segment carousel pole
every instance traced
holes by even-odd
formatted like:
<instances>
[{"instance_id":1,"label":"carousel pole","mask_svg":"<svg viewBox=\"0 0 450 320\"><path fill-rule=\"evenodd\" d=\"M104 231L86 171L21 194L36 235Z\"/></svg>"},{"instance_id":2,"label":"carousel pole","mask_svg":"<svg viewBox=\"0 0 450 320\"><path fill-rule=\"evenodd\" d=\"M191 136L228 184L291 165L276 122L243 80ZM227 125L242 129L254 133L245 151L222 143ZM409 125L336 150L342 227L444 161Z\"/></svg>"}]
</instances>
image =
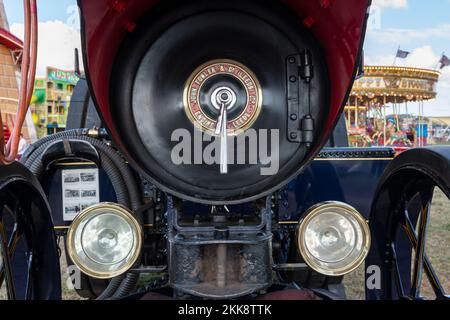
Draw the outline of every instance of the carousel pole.
<instances>
[{"instance_id":1,"label":"carousel pole","mask_svg":"<svg viewBox=\"0 0 450 320\"><path fill-rule=\"evenodd\" d=\"M409 101L405 100L405 108L407 123L408 132L410 132L411 128L411 116L409 112L408 102Z\"/></svg>"},{"instance_id":2,"label":"carousel pole","mask_svg":"<svg viewBox=\"0 0 450 320\"><path fill-rule=\"evenodd\" d=\"M423 146L423 138L424 134L423 121L423 100L421 100L420 109L420 125L421 133L421 137L420 144L422 148Z\"/></svg>"},{"instance_id":3,"label":"carousel pole","mask_svg":"<svg viewBox=\"0 0 450 320\"><path fill-rule=\"evenodd\" d=\"M420 137L420 146L423 147L423 134L422 117L422 98L420 101L420 113L419 117Z\"/></svg>"},{"instance_id":4,"label":"carousel pole","mask_svg":"<svg viewBox=\"0 0 450 320\"><path fill-rule=\"evenodd\" d=\"M425 133L424 126L424 102L425 101L421 100L421 135L422 133L421 145L422 147L426 146L424 144Z\"/></svg>"},{"instance_id":5,"label":"carousel pole","mask_svg":"<svg viewBox=\"0 0 450 320\"><path fill-rule=\"evenodd\" d=\"M347 128L350 129L351 125L351 115L350 111L351 105L351 99L349 99L349 105L347 109L347 119L346 117Z\"/></svg>"},{"instance_id":6,"label":"carousel pole","mask_svg":"<svg viewBox=\"0 0 450 320\"><path fill-rule=\"evenodd\" d=\"M420 98L419 102L419 106L418 123L418 136L419 134L418 141L418 147L422 147L422 136L423 132L422 123L422 101Z\"/></svg>"},{"instance_id":7,"label":"carousel pole","mask_svg":"<svg viewBox=\"0 0 450 320\"><path fill-rule=\"evenodd\" d=\"M384 96L383 113L383 143L385 147L386 145L386 124L386 104L387 100L386 99L386 95Z\"/></svg>"},{"instance_id":8,"label":"carousel pole","mask_svg":"<svg viewBox=\"0 0 450 320\"><path fill-rule=\"evenodd\" d=\"M351 126L351 114L350 107L347 111L347 119L348 117L347 121L348 127L349 129Z\"/></svg>"},{"instance_id":9,"label":"carousel pole","mask_svg":"<svg viewBox=\"0 0 450 320\"><path fill-rule=\"evenodd\" d=\"M396 98L394 98L394 102L393 102L392 107L393 119L396 127L396 112L397 114L396 109Z\"/></svg>"},{"instance_id":10,"label":"carousel pole","mask_svg":"<svg viewBox=\"0 0 450 320\"><path fill-rule=\"evenodd\" d=\"M428 127L428 123L426 123L425 109L424 108L424 102L423 100L422 107L423 118L424 124L426 124L427 126L427 132L424 132L425 136L424 139L425 137L425 146L427 146L429 141L428 140L430 136L430 132L431 132L429 127Z\"/></svg>"},{"instance_id":11,"label":"carousel pole","mask_svg":"<svg viewBox=\"0 0 450 320\"><path fill-rule=\"evenodd\" d=\"M420 118L421 124L421 147L424 147L424 129L423 125L424 113L423 107L424 103L423 99L421 99L421 120Z\"/></svg>"},{"instance_id":12,"label":"carousel pole","mask_svg":"<svg viewBox=\"0 0 450 320\"><path fill-rule=\"evenodd\" d=\"M358 111L358 100L356 97L355 110L355 128L357 128L358 130L359 126Z\"/></svg>"},{"instance_id":13,"label":"carousel pole","mask_svg":"<svg viewBox=\"0 0 450 320\"><path fill-rule=\"evenodd\" d=\"M420 147L420 135L421 137L420 130L421 132L420 123L420 116L421 108L420 99L419 97L418 104L418 108L417 125L417 136L416 147Z\"/></svg>"},{"instance_id":14,"label":"carousel pole","mask_svg":"<svg viewBox=\"0 0 450 320\"><path fill-rule=\"evenodd\" d=\"M399 117L400 107L397 103L397 97L395 97L394 100L395 100L394 105L394 115L396 123L396 130L398 131L400 130L399 121Z\"/></svg>"}]
</instances>

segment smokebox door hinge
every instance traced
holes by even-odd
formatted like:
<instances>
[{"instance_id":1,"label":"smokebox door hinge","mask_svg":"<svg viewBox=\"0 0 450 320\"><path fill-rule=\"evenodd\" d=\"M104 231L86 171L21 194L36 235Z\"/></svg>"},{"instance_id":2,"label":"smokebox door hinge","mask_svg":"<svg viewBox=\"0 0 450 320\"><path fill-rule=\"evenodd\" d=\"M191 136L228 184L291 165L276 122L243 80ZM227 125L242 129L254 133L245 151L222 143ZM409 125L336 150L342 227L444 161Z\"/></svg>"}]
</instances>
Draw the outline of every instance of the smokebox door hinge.
<instances>
[{"instance_id":1,"label":"smokebox door hinge","mask_svg":"<svg viewBox=\"0 0 450 320\"><path fill-rule=\"evenodd\" d=\"M288 119L287 120L287 140L293 143L300 143L311 144L313 140L314 120L309 112L302 112L302 106L309 109L310 100L310 83L313 74L310 55L309 52L306 51L301 54L306 56L304 57L298 54L288 56L286 60L287 90ZM304 88L304 92L301 94L300 90Z\"/></svg>"}]
</instances>

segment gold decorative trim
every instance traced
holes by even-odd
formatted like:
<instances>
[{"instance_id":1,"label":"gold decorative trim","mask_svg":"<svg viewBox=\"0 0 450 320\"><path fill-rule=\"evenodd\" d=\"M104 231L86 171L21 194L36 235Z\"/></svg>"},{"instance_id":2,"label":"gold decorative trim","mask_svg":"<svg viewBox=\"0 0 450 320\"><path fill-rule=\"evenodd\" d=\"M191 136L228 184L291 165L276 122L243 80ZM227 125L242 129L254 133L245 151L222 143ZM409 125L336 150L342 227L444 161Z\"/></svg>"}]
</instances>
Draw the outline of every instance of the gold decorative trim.
<instances>
[{"instance_id":1,"label":"gold decorative trim","mask_svg":"<svg viewBox=\"0 0 450 320\"><path fill-rule=\"evenodd\" d=\"M71 227L69 226L54 226L54 229L57 230L67 230Z\"/></svg>"},{"instance_id":2,"label":"gold decorative trim","mask_svg":"<svg viewBox=\"0 0 450 320\"><path fill-rule=\"evenodd\" d=\"M427 75L435 78L440 76L441 74L439 71L426 69L416 68L407 67L385 66L365 66L364 69L365 74L370 75L370 73L375 73L379 72L384 73L388 72L388 71L400 73L413 73Z\"/></svg>"},{"instance_id":3,"label":"gold decorative trim","mask_svg":"<svg viewBox=\"0 0 450 320\"><path fill-rule=\"evenodd\" d=\"M236 61L228 59L216 59L203 64L196 69L195 69L186 82L183 94L183 100L185 112L190 121L200 130L214 136L215 134L214 130L201 124L192 112L189 99L190 93L195 79L200 76L201 71L209 67L210 68L217 67L221 65L230 65L243 70L251 79L254 84L258 101L256 103L256 110L250 118L237 128L229 131L229 135L236 135L250 128L259 116L262 107L263 101L262 89L259 80L253 72L244 65ZM238 77L235 78L241 82L247 93L247 106L244 111L240 114L238 118L244 115L248 107L249 102L248 98L250 95L246 83ZM204 83L204 81L200 85L197 92L197 100L198 102L201 89ZM217 121L205 115L202 115L214 125ZM229 72L219 71L213 74L215 75L220 74L224 74L233 75Z\"/></svg>"},{"instance_id":4,"label":"gold decorative trim","mask_svg":"<svg viewBox=\"0 0 450 320\"><path fill-rule=\"evenodd\" d=\"M419 101L433 99L437 97L436 86L441 74L440 72L433 70L415 68L380 66L364 66L364 77L355 81L350 97L360 99L360 106L367 102L376 103L399 103Z\"/></svg>"},{"instance_id":5,"label":"gold decorative trim","mask_svg":"<svg viewBox=\"0 0 450 320\"><path fill-rule=\"evenodd\" d=\"M300 222L296 221L281 221L277 223L280 225L296 225Z\"/></svg>"},{"instance_id":6,"label":"gold decorative trim","mask_svg":"<svg viewBox=\"0 0 450 320\"><path fill-rule=\"evenodd\" d=\"M56 163L55 162L55 166L84 166L84 165L88 166L97 165L93 162L68 162L66 163L60 162Z\"/></svg>"},{"instance_id":7,"label":"gold decorative trim","mask_svg":"<svg viewBox=\"0 0 450 320\"><path fill-rule=\"evenodd\" d=\"M57 230L67 230L71 227L69 226L54 226L54 229ZM155 226L152 224L144 224L143 227L146 228L152 228Z\"/></svg>"},{"instance_id":8,"label":"gold decorative trim","mask_svg":"<svg viewBox=\"0 0 450 320\"><path fill-rule=\"evenodd\" d=\"M297 247L305 262L314 270L322 274L330 276L343 276L357 269L365 260L369 252L371 244L371 235L369 225L366 219L353 207L345 203L334 201L330 201L317 204L312 207L304 214L304 218L299 223L296 231L297 241ZM356 219L362 230L363 238L363 247L359 256L355 261L347 266L339 269L333 270L323 268L316 263L312 257L308 254L308 250L304 241L306 229L310 221L315 217L332 208L338 208L344 211L351 216Z\"/></svg>"},{"instance_id":9,"label":"gold decorative trim","mask_svg":"<svg viewBox=\"0 0 450 320\"><path fill-rule=\"evenodd\" d=\"M391 161L395 159L396 158L317 158L313 160L316 161Z\"/></svg>"}]
</instances>

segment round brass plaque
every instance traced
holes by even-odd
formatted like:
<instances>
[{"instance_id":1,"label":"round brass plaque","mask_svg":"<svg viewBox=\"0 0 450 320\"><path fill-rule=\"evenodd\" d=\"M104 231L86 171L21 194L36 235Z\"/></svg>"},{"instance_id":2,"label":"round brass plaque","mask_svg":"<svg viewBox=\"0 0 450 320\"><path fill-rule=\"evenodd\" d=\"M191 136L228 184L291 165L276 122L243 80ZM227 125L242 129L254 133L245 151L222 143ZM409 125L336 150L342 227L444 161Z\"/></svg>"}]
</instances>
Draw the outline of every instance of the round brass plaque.
<instances>
[{"instance_id":1,"label":"round brass plaque","mask_svg":"<svg viewBox=\"0 0 450 320\"><path fill-rule=\"evenodd\" d=\"M262 102L262 92L260 84L254 73L243 65L235 61L229 60L214 60L204 64L195 70L186 83L184 93L184 101L185 111L188 117L195 126L208 134L215 135L215 131L219 115L219 111L214 115L214 109L209 106L209 99L202 99L202 96L207 96L207 90L211 91L216 87L227 85L227 81L239 83L242 90L237 90L236 94L240 100L244 102L238 111L240 112L234 117L229 117L227 123L228 135L234 135L251 127L257 118L261 110ZM206 89L207 82L210 89Z\"/></svg>"}]
</instances>

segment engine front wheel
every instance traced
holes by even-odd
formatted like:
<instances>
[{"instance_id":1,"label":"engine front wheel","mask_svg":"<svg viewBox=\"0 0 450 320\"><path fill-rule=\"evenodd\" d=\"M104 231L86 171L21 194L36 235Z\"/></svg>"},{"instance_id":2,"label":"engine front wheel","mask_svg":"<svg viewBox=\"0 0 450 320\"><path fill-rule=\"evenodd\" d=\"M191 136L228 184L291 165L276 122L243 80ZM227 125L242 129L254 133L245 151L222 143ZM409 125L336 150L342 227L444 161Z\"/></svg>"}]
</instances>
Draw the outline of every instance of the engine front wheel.
<instances>
[{"instance_id":1,"label":"engine front wheel","mask_svg":"<svg viewBox=\"0 0 450 320\"><path fill-rule=\"evenodd\" d=\"M61 299L61 285L58 252L48 205L38 182L30 172L16 162L8 166L0 166L0 299L19 300L38 300Z\"/></svg>"},{"instance_id":2,"label":"engine front wheel","mask_svg":"<svg viewBox=\"0 0 450 320\"><path fill-rule=\"evenodd\" d=\"M450 226L446 210L450 202L450 147L432 147L424 149L416 149L406 152L395 159L387 169L380 183L373 205L370 219L373 245L366 264L367 272L367 295L369 299L397 299L420 300L427 298L436 299L448 299L449 265L450 256L447 249L449 245L450 235ZM379 280L376 279L377 266L381 271Z\"/></svg>"}]
</instances>

